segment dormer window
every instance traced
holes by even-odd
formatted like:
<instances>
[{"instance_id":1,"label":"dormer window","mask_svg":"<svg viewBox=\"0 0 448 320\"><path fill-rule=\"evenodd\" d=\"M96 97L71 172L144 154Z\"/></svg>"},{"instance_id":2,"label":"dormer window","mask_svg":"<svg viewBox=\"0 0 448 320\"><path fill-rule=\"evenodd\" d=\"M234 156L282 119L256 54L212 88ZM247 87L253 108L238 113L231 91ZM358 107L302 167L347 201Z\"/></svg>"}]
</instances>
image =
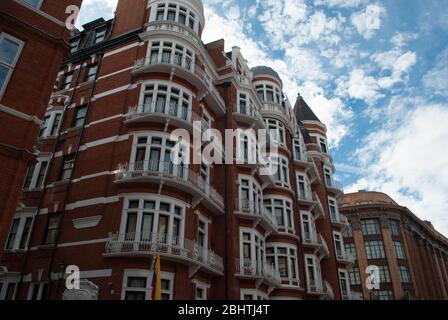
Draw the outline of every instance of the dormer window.
<instances>
[{"instance_id":1,"label":"dormer window","mask_svg":"<svg viewBox=\"0 0 448 320\"><path fill-rule=\"evenodd\" d=\"M106 29L104 28L102 28L95 31L95 37L94 44L100 43L101 42L105 40L106 33Z\"/></svg>"}]
</instances>

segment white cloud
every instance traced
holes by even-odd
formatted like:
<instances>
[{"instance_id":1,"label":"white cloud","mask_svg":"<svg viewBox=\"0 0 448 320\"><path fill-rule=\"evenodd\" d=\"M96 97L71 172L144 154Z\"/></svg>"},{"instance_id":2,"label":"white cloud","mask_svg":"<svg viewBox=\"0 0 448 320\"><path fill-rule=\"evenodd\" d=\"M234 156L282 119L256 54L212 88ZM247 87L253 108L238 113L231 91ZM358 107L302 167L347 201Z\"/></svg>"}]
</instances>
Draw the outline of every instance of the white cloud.
<instances>
[{"instance_id":1,"label":"white cloud","mask_svg":"<svg viewBox=\"0 0 448 320\"><path fill-rule=\"evenodd\" d=\"M381 29L381 18L385 16L386 12L385 8L378 4L369 4L365 9L358 12L352 14L351 19L352 24L354 25L358 32L360 34L366 39L370 39L374 35L375 31Z\"/></svg>"},{"instance_id":2,"label":"white cloud","mask_svg":"<svg viewBox=\"0 0 448 320\"><path fill-rule=\"evenodd\" d=\"M431 92L435 94L444 96L448 96L448 47L437 57L436 61L435 66L424 75L423 80L424 86Z\"/></svg>"},{"instance_id":3,"label":"white cloud","mask_svg":"<svg viewBox=\"0 0 448 320\"><path fill-rule=\"evenodd\" d=\"M372 55L371 59L383 70L391 71L391 75L378 80L378 83L381 88L389 89L394 85L399 82L406 81L405 76L409 73L410 69L414 66L417 61L417 57L415 53L410 51L403 53L400 48L395 48L389 51L379 53Z\"/></svg>"},{"instance_id":4,"label":"white cloud","mask_svg":"<svg viewBox=\"0 0 448 320\"><path fill-rule=\"evenodd\" d=\"M366 0L314 0L314 4L317 6L321 5L325 5L331 7L351 8L354 8L359 6L362 4L366 3Z\"/></svg>"},{"instance_id":5,"label":"white cloud","mask_svg":"<svg viewBox=\"0 0 448 320\"><path fill-rule=\"evenodd\" d=\"M98 18L102 17L106 20L112 18L116 7L119 0L84 0L81 9L78 20L76 23L76 27L80 29L82 25Z\"/></svg>"},{"instance_id":6,"label":"white cloud","mask_svg":"<svg viewBox=\"0 0 448 320\"><path fill-rule=\"evenodd\" d=\"M338 81L338 94L341 96L345 96L347 95L351 98L362 100L369 104L372 104L384 96L380 91L380 87L377 80L373 77L366 74L365 69L357 68L352 70L348 78L346 77L341 77Z\"/></svg>"},{"instance_id":7,"label":"white cloud","mask_svg":"<svg viewBox=\"0 0 448 320\"><path fill-rule=\"evenodd\" d=\"M359 167L365 168L363 175L356 183L349 187L347 191L355 191L362 189L381 191L391 195L399 204L409 207L416 215L429 220L442 232L448 233L448 219L446 215L448 208L448 151L446 147L446 137L448 137L448 105L426 103L422 98L393 98L383 114L385 121L383 126L363 139L363 147L359 148L355 154Z\"/></svg>"}]
</instances>

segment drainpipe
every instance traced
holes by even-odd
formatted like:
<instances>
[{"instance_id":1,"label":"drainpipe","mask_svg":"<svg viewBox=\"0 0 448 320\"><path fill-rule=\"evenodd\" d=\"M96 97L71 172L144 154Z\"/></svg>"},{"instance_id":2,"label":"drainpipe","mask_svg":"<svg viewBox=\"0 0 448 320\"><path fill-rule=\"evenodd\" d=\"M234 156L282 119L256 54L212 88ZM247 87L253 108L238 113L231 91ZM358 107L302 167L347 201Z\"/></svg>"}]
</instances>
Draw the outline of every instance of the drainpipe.
<instances>
[{"instance_id":1,"label":"drainpipe","mask_svg":"<svg viewBox=\"0 0 448 320\"><path fill-rule=\"evenodd\" d=\"M59 224L59 228L54 247L52 249L49 263L48 278L48 285L47 300L51 297L52 288L51 284L52 280L51 277L51 273L53 266L55 258L55 254L61 237L61 226L63 225L64 217L66 210L67 203L69 199L69 195L72 188L74 174L77 167L77 161L79 154L81 145L85 132L85 128L90 110L91 102L96 86L97 81L104 53L103 49L101 52L97 53L98 58L97 71L94 82L93 82L86 107L86 115L84 123L81 128L81 131L79 136L76 150L74 160L73 168L67 183L67 187L64 198L63 204L63 208L61 214L61 218Z\"/></svg>"}]
</instances>

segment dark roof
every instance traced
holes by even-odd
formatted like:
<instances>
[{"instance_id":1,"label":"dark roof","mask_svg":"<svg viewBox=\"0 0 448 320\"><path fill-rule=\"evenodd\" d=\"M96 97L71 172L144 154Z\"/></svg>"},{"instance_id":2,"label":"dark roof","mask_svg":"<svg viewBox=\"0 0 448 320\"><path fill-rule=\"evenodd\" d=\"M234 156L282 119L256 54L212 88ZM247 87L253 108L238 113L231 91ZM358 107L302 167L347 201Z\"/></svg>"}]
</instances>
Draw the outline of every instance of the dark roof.
<instances>
[{"instance_id":1,"label":"dark roof","mask_svg":"<svg viewBox=\"0 0 448 320\"><path fill-rule=\"evenodd\" d=\"M268 75L272 76L276 78L280 81L281 84L283 84L281 79L279 75L276 71L269 67L265 66L257 66L251 69L253 76L262 75Z\"/></svg>"},{"instance_id":2,"label":"dark roof","mask_svg":"<svg viewBox=\"0 0 448 320\"><path fill-rule=\"evenodd\" d=\"M308 105L304 100L299 94L296 101L294 108L294 112L298 121L304 121L308 120L321 122L319 119Z\"/></svg>"},{"instance_id":3,"label":"dark roof","mask_svg":"<svg viewBox=\"0 0 448 320\"><path fill-rule=\"evenodd\" d=\"M98 25L103 24L107 21L103 20L105 19L103 18L102 17L95 20L89 22L83 25L82 26L84 30L86 30Z\"/></svg>"}]
</instances>

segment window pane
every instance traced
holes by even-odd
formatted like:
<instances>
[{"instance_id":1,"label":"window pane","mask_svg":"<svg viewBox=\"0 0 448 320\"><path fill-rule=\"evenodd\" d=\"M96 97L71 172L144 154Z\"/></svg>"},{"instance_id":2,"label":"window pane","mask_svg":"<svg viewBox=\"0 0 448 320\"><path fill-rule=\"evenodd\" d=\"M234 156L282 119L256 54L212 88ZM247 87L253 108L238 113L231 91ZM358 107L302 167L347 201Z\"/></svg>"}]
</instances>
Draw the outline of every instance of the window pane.
<instances>
[{"instance_id":1,"label":"window pane","mask_svg":"<svg viewBox=\"0 0 448 320\"><path fill-rule=\"evenodd\" d=\"M16 285L15 283L9 283L7 289L5 296L5 300L13 300L15 291Z\"/></svg>"},{"instance_id":2,"label":"window pane","mask_svg":"<svg viewBox=\"0 0 448 320\"><path fill-rule=\"evenodd\" d=\"M0 66L0 92L5 84L9 69L3 66Z\"/></svg>"},{"instance_id":3,"label":"window pane","mask_svg":"<svg viewBox=\"0 0 448 320\"><path fill-rule=\"evenodd\" d=\"M7 249L9 250L13 248L15 240L17 235L19 223L20 221L19 219L15 219L13 222L13 224L10 233L6 248Z\"/></svg>"},{"instance_id":4,"label":"window pane","mask_svg":"<svg viewBox=\"0 0 448 320\"><path fill-rule=\"evenodd\" d=\"M136 300L141 301L145 300L145 292L144 292L126 291L125 298L125 300Z\"/></svg>"},{"instance_id":5,"label":"window pane","mask_svg":"<svg viewBox=\"0 0 448 320\"><path fill-rule=\"evenodd\" d=\"M39 4L40 0L25 0L23 1L27 3L31 6L35 8L37 8L37 7Z\"/></svg>"},{"instance_id":6,"label":"window pane","mask_svg":"<svg viewBox=\"0 0 448 320\"><path fill-rule=\"evenodd\" d=\"M30 218L27 218L25 223L20 244L19 249L24 249L26 246L28 240L28 236L31 228L32 220L34 219Z\"/></svg>"},{"instance_id":7,"label":"window pane","mask_svg":"<svg viewBox=\"0 0 448 320\"><path fill-rule=\"evenodd\" d=\"M7 64L12 65L14 64L19 48L19 44L16 43L6 38L3 38L0 44L0 61L1 61Z\"/></svg>"},{"instance_id":8,"label":"window pane","mask_svg":"<svg viewBox=\"0 0 448 320\"><path fill-rule=\"evenodd\" d=\"M129 277L127 286L133 288L146 288L146 286L147 278L143 277Z\"/></svg>"}]
</instances>

